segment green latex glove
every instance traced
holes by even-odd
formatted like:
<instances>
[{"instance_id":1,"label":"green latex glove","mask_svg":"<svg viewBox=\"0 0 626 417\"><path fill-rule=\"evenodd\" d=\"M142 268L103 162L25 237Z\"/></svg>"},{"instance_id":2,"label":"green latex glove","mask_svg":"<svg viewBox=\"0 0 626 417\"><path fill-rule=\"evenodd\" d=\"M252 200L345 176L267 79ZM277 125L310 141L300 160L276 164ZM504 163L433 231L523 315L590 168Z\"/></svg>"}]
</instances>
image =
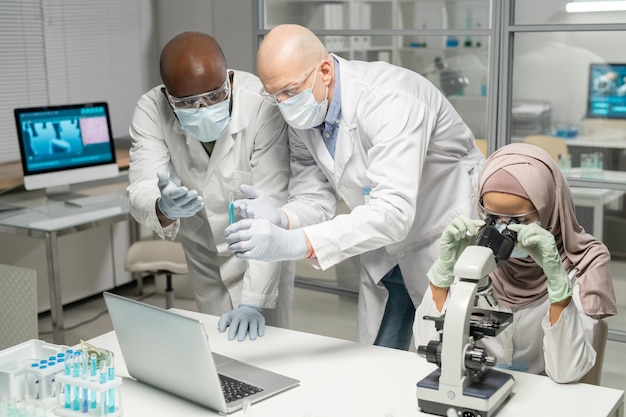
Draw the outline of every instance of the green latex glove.
<instances>
[{"instance_id":1,"label":"green latex glove","mask_svg":"<svg viewBox=\"0 0 626 417\"><path fill-rule=\"evenodd\" d=\"M521 247L529 253L532 258L543 270L548 279L548 292L550 303L553 303L564 300L572 295L572 289L570 280L562 263L554 237L551 232L534 223L529 225L515 224L507 226L509 229L518 233L517 239Z\"/></svg>"},{"instance_id":2,"label":"green latex glove","mask_svg":"<svg viewBox=\"0 0 626 417\"><path fill-rule=\"evenodd\" d=\"M485 222L481 220L474 220L462 215L455 218L449 226L443 231L440 242L440 250L439 257L429 270L427 275L433 285L440 287L450 287L454 279L453 270L454 266L460 255L467 246L480 227L484 226Z\"/></svg>"}]
</instances>

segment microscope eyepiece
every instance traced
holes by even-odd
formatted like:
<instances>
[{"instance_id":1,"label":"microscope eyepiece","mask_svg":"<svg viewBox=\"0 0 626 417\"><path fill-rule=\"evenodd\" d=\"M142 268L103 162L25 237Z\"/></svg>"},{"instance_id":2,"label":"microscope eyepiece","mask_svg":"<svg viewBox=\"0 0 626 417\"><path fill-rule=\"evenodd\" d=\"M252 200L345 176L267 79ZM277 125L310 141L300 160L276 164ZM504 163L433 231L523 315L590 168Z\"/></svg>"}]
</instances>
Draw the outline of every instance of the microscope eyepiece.
<instances>
[{"instance_id":1,"label":"microscope eyepiece","mask_svg":"<svg viewBox=\"0 0 626 417\"><path fill-rule=\"evenodd\" d=\"M497 216L488 216L485 220L485 225L479 231L476 236L475 244L478 246L483 246L492 249L496 259L497 266L500 266L507 261L513 251L514 245L517 239L517 233L506 228L501 232L496 228ZM517 222L517 219L511 220Z\"/></svg>"}]
</instances>

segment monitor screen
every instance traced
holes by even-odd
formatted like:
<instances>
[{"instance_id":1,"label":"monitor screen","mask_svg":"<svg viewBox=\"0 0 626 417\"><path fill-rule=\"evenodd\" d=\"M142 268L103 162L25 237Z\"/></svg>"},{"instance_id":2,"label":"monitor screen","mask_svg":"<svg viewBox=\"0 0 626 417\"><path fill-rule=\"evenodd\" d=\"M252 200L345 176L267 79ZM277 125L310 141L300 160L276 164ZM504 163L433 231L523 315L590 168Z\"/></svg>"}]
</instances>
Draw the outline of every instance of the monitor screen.
<instances>
[{"instance_id":1,"label":"monitor screen","mask_svg":"<svg viewBox=\"0 0 626 417\"><path fill-rule=\"evenodd\" d=\"M24 185L27 190L46 188L49 193L60 192L68 192L70 184L113 177L118 175L119 171L116 160L107 102L55 106L23 108L14 110L24 177Z\"/></svg>"},{"instance_id":2,"label":"monitor screen","mask_svg":"<svg viewBox=\"0 0 626 417\"><path fill-rule=\"evenodd\" d=\"M621 64L609 63L604 63L600 64L591 64L590 67L588 91L588 97L587 118L601 118L626 119L626 63Z\"/></svg>"}]
</instances>

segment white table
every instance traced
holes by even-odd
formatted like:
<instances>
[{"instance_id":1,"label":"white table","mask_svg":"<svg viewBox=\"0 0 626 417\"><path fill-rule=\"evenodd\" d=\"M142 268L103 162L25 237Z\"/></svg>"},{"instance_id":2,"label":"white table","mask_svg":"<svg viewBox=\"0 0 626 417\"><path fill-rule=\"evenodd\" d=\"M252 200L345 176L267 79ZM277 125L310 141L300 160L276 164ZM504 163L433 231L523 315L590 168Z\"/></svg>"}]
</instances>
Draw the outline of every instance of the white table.
<instances>
[{"instance_id":1,"label":"white table","mask_svg":"<svg viewBox=\"0 0 626 417\"><path fill-rule=\"evenodd\" d=\"M624 191L605 188L570 187L575 205L589 207L593 208L593 235L600 240L603 241L604 213L604 205L611 203L624 195ZM626 182L626 172L620 171L603 171L602 177L597 180L604 180L616 182ZM583 179L580 168L573 168L567 176L568 179Z\"/></svg>"},{"instance_id":2,"label":"white table","mask_svg":"<svg viewBox=\"0 0 626 417\"><path fill-rule=\"evenodd\" d=\"M430 416L419 411L416 396L416 383L436 368L415 353L367 345L311 334L267 326L265 336L255 341L229 342L226 335L217 331L217 317L179 310L174 311L202 319L205 323L213 351L299 379L302 383L297 387L253 405L245 412L245 417L391 417ZM514 395L496 416L503 417L532 416L602 417L607 416L623 416L624 404L624 391L578 383L560 385L543 376L511 372L515 376ZM115 353L116 374L125 377L121 389L121 398L125 417L158 416L211 416L219 414L130 379L114 332L109 332L88 341L96 346L109 349ZM244 415L239 411L236 416Z\"/></svg>"},{"instance_id":3,"label":"white table","mask_svg":"<svg viewBox=\"0 0 626 417\"><path fill-rule=\"evenodd\" d=\"M626 139L618 138L611 139L609 138L604 138L600 136L579 136L575 138L564 138L568 146L577 147L611 148L614 149L626 149Z\"/></svg>"}]
</instances>

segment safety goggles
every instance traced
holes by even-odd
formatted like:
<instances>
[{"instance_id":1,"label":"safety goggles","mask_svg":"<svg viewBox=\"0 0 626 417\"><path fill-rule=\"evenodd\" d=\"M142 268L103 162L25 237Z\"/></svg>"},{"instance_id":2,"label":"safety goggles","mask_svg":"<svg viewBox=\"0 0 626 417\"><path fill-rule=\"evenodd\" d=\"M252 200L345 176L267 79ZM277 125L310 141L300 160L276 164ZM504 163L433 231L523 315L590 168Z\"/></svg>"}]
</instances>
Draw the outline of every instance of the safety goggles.
<instances>
[{"instance_id":1,"label":"safety goggles","mask_svg":"<svg viewBox=\"0 0 626 417\"><path fill-rule=\"evenodd\" d=\"M180 98L172 96L166 89L166 94L169 101L173 108L178 109L196 109L213 105L222 102L228 97L230 89L228 77L227 75L225 82L220 88L204 93L196 95Z\"/></svg>"},{"instance_id":2,"label":"safety goggles","mask_svg":"<svg viewBox=\"0 0 626 417\"><path fill-rule=\"evenodd\" d=\"M486 209L483 205L481 200L479 204L481 218L484 220L489 217L493 217L499 222L503 224L530 224L536 222L539 218L537 210L533 210L525 213L515 214L502 214Z\"/></svg>"},{"instance_id":3,"label":"safety goggles","mask_svg":"<svg viewBox=\"0 0 626 417\"><path fill-rule=\"evenodd\" d=\"M260 91L261 96L265 99L272 104L276 105L281 102L289 99L299 94L301 86L305 82L307 78L317 67L317 64L316 66L304 74L301 78L296 81L289 84L285 87L275 93L269 93L263 87Z\"/></svg>"}]
</instances>

